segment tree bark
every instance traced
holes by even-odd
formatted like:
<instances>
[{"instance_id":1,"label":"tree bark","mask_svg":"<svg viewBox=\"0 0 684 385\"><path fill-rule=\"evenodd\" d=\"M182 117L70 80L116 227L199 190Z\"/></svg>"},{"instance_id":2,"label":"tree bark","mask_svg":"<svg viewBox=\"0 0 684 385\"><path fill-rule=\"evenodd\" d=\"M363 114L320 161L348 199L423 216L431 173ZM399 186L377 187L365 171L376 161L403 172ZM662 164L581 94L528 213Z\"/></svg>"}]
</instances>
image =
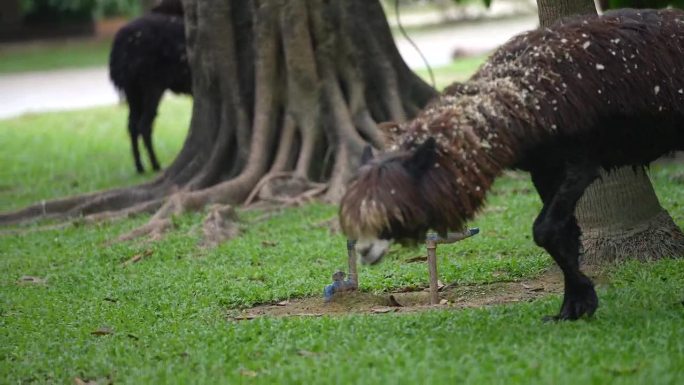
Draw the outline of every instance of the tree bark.
<instances>
[{"instance_id":1,"label":"tree bark","mask_svg":"<svg viewBox=\"0 0 684 385\"><path fill-rule=\"evenodd\" d=\"M596 9L593 0L537 0L539 18L541 27L549 26L561 18L576 15L596 14Z\"/></svg>"},{"instance_id":2,"label":"tree bark","mask_svg":"<svg viewBox=\"0 0 684 385\"><path fill-rule=\"evenodd\" d=\"M241 204L249 197L295 204L322 192L329 201L337 201L343 192L345 184L358 164L362 150L368 143L381 150L385 141L377 123L399 121L415 115L437 92L414 74L403 61L395 45L379 0L184 0L187 48L193 75L193 112L188 136L178 156L158 180L148 185L41 203L13 213L0 214L0 224L10 224L40 218L62 219L82 216L100 218L139 211L158 209L150 222L166 226L168 216L189 210L198 210L210 204Z\"/></svg>"},{"instance_id":3,"label":"tree bark","mask_svg":"<svg viewBox=\"0 0 684 385\"><path fill-rule=\"evenodd\" d=\"M588 188L578 203L575 215L582 230L583 262L596 265L631 259L648 260L684 255L684 235L666 210L662 208L649 179L644 170L627 167L610 172L601 171L601 177ZM593 0L537 0L541 27L550 25L561 18L578 14L597 13Z\"/></svg>"}]
</instances>

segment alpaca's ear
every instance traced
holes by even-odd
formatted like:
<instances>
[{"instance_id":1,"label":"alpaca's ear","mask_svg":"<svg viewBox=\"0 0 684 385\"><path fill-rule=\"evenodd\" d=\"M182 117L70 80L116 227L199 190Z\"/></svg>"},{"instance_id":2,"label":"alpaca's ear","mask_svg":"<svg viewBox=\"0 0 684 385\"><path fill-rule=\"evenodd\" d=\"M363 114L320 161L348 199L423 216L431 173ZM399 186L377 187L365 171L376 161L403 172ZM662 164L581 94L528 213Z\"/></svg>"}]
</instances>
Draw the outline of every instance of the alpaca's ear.
<instances>
[{"instance_id":1,"label":"alpaca's ear","mask_svg":"<svg viewBox=\"0 0 684 385\"><path fill-rule=\"evenodd\" d=\"M434 138L430 137L418 147L410 158L406 161L405 166L412 175L419 178L424 172L434 164L436 156L436 143Z\"/></svg>"},{"instance_id":2,"label":"alpaca's ear","mask_svg":"<svg viewBox=\"0 0 684 385\"><path fill-rule=\"evenodd\" d=\"M362 166L368 163L373 159L373 155L372 148L370 145L366 145L363 151L361 158L361 166Z\"/></svg>"}]
</instances>

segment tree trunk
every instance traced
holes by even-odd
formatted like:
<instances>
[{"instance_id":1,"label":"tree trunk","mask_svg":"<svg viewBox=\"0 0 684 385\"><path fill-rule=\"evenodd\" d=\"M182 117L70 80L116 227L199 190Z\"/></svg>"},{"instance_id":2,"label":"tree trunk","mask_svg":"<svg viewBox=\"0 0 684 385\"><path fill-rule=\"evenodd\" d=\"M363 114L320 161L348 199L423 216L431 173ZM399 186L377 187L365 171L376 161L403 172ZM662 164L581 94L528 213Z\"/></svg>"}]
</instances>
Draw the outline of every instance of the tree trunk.
<instances>
[{"instance_id":1,"label":"tree trunk","mask_svg":"<svg viewBox=\"0 0 684 385\"><path fill-rule=\"evenodd\" d=\"M596 14L596 9L593 0L537 0L539 18L541 27L549 26L559 19L565 17L576 15Z\"/></svg>"},{"instance_id":2,"label":"tree trunk","mask_svg":"<svg viewBox=\"0 0 684 385\"><path fill-rule=\"evenodd\" d=\"M604 264L619 260L635 259L647 260L684 255L684 236L669 214L661 206L648 177L643 170L628 167L610 172L601 171L601 177L590 186L578 203L576 214L578 222L582 230L583 262L590 264ZM596 13L594 2L590 0L537 0L541 26L548 26L560 18L578 14Z\"/></svg>"},{"instance_id":3,"label":"tree trunk","mask_svg":"<svg viewBox=\"0 0 684 385\"><path fill-rule=\"evenodd\" d=\"M323 192L328 201L338 201L367 143L382 149L384 140L377 124L386 121L400 122L416 114L437 92L414 74L403 61L395 45L379 0L184 0L186 31L189 59L193 72L193 90L194 104L190 129L184 145L176 159L157 181L143 186L41 203L16 212L0 215L0 225L36 218L61 218L79 216L90 218L157 210L152 223L175 213L202 208L208 204L238 204L254 197L281 202L295 202Z\"/></svg>"},{"instance_id":4,"label":"tree trunk","mask_svg":"<svg viewBox=\"0 0 684 385\"><path fill-rule=\"evenodd\" d=\"M143 12L147 12L148 11L160 1L158 0L141 0L141 5Z\"/></svg>"}]
</instances>

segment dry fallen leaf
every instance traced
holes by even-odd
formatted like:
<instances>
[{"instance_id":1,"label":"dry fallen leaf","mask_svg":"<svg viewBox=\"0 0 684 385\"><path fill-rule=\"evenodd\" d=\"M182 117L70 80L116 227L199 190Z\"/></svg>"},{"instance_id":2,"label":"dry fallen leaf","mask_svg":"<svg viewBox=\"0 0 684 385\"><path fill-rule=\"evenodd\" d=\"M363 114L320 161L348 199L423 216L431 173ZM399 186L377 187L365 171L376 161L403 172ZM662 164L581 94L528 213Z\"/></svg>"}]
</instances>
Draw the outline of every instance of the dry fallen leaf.
<instances>
[{"instance_id":1,"label":"dry fallen leaf","mask_svg":"<svg viewBox=\"0 0 684 385\"><path fill-rule=\"evenodd\" d=\"M257 372L250 370L245 369L241 369L240 372L241 375L248 377L255 377L259 374Z\"/></svg>"},{"instance_id":2,"label":"dry fallen leaf","mask_svg":"<svg viewBox=\"0 0 684 385\"><path fill-rule=\"evenodd\" d=\"M288 300L283 300L285 301L281 301L277 303L276 302L276 306L286 306L290 303L289 302Z\"/></svg>"},{"instance_id":3,"label":"dry fallen leaf","mask_svg":"<svg viewBox=\"0 0 684 385\"><path fill-rule=\"evenodd\" d=\"M396 307L377 307L371 309L371 313L381 314L386 313L394 312L398 310Z\"/></svg>"},{"instance_id":4,"label":"dry fallen leaf","mask_svg":"<svg viewBox=\"0 0 684 385\"><path fill-rule=\"evenodd\" d=\"M123 263L122 266L127 266L138 262L144 258L145 257L152 255L153 251L149 249L141 253L135 255L128 260Z\"/></svg>"},{"instance_id":5,"label":"dry fallen leaf","mask_svg":"<svg viewBox=\"0 0 684 385\"><path fill-rule=\"evenodd\" d=\"M317 353L305 350L299 350L297 353L298 355L306 357L311 357L316 356L319 354Z\"/></svg>"},{"instance_id":6,"label":"dry fallen leaf","mask_svg":"<svg viewBox=\"0 0 684 385\"><path fill-rule=\"evenodd\" d=\"M91 335L100 336L110 335L114 333L112 329L108 327L101 327L90 333Z\"/></svg>"},{"instance_id":7,"label":"dry fallen leaf","mask_svg":"<svg viewBox=\"0 0 684 385\"><path fill-rule=\"evenodd\" d=\"M74 380L74 384L77 385L98 385L98 381L92 380L84 380L78 377L75 377Z\"/></svg>"},{"instance_id":8,"label":"dry fallen leaf","mask_svg":"<svg viewBox=\"0 0 684 385\"><path fill-rule=\"evenodd\" d=\"M407 263L423 262L427 261L427 256L420 255L422 256L417 256L410 258L405 261Z\"/></svg>"},{"instance_id":9,"label":"dry fallen leaf","mask_svg":"<svg viewBox=\"0 0 684 385\"><path fill-rule=\"evenodd\" d=\"M238 321L247 320L251 320L256 318L256 315L246 314L245 315L241 315L233 317L233 319Z\"/></svg>"},{"instance_id":10,"label":"dry fallen leaf","mask_svg":"<svg viewBox=\"0 0 684 385\"><path fill-rule=\"evenodd\" d=\"M138 262L139 261L142 259L142 255L138 254L136 255L135 255L130 259L123 264L126 265L127 265Z\"/></svg>"},{"instance_id":11,"label":"dry fallen leaf","mask_svg":"<svg viewBox=\"0 0 684 385\"><path fill-rule=\"evenodd\" d=\"M535 292L540 291L544 291L544 287L538 286L535 287L522 283L523 288L527 289L526 290Z\"/></svg>"},{"instance_id":12,"label":"dry fallen leaf","mask_svg":"<svg viewBox=\"0 0 684 385\"><path fill-rule=\"evenodd\" d=\"M264 247L273 247L277 246L278 243L274 241L265 240L261 242L261 245Z\"/></svg>"},{"instance_id":13,"label":"dry fallen leaf","mask_svg":"<svg viewBox=\"0 0 684 385\"><path fill-rule=\"evenodd\" d=\"M46 280L45 279L33 276L22 276L18 281L18 283L23 284L45 284Z\"/></svg>"},{"instance_id":14,"label":"dry fallen leaf","mask_svg":"<svg viewBox=\"0 0 684 385\"><path fill-rule=\"evenodd\" d=\"M104 378L97 380L85 380L79 377L75 377L74 380L74 384L77 385L100 385L111 384L112 382L110 378Z\"/></svg>"}]
</instances>

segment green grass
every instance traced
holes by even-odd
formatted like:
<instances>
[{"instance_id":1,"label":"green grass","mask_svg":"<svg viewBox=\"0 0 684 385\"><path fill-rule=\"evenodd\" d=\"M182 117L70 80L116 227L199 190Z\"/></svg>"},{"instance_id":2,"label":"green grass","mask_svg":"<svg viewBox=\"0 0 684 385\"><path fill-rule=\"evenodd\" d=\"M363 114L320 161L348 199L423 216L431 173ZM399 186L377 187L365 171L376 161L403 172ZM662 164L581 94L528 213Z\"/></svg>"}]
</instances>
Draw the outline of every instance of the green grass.
<instances>
[{"instance_id":1,"label":"green grass","mask_svg":"<svg viewBox=\"0 0 684 385\"><path fill-rule=\"evenodd\" d=\"M201 213L174 217L176 228L158 243L133 242L108 245L108 241L148 220L146 216L115 223L14 235L0 234L0 383L73 383L75 379L111 379L115 384L314 383L423 384L436 383L497 384L679 384L684 376L684 260L669 260L651 264L629 263L610 270L608 282L599 288L601 307L593 319L571 323L541 324L540 317L557 311L561 299L555 295L531 302L457 311L434 310L420 313L284 319L270 318L236 322L228 316L255 304L307 296L320 296L332 272L345 265L344 239L316 225L335 216L336 208L328 205L313 204L260 220L257 212L241 212L245 234L214 249L199 248ZM140 182L152 176L139 177L134 173L125 126L125 106L33 115L0 122L0 211L17 208L36 200ZM540 205L527 176L515 173L499 179L489 196L487 208L471 225L482 227L481 236L439 249L441 280L466 284L530 278L545 270L552 262L530 239L530 227ZM360 267L361 290L375 292L428 283L424 265L403 262L421 251L396 247L378 267ZM167 166L182 143L189 118L189 100L177 98L164 101L154 134L161 161ZM684 175L676 165L653 165L652 178L662 202L680 225L684 224ZM22 275L45 278L46 284L18 284ZM121 264L139 253L151 253L136 264ZM101 327L111 328L113 334L101 336L90 334Z\"/></svg>"},{"instance_id":2,"label":"green grass","mask_svg":"<svg viewBox=\"0 0 684 385\"><path fill-rule=\"evenodd\" d=\"M111 47L111 41L107 39L96 40L92 39L75 39L66 41L33 43L18 45L8 45L0 46L0 74L7 73L33 71L102 66L106 66L108 62L109 51Z\"/></svg>"},{"instance_id":3,"label":"green grass","mask_svg":"<svg viewBox=\"0 0 684 385\"><path fill-rule=\"evenodd\" d=\"M477 56L466 57L458 59L447 65L434 68L433 73L435 79L436 89L441 90L455 81L466 81L484 62L489 55L475 55ZM427 69L420 69L416 71L428 83L432 82Z\"/></svg>"},{"instance_id":4,"label":"green grass","mask_svg":"<svg viewBox=\"0 0 684 385\"><path fill-rule=\"evenodd\" d=\"M126 125L128 110L124 104L118 106L97 108L86 110L44 114L30 114L14 119L0 121L0 142L5 150L0 151L0 164L10 167L0 167L0 211L18 208L36 201L138 183L153 177L151 173L141 176L135 173ZM182 144L189 124L192 99L185 97L166 97L161 104L159 115L155 122L154 135L155 149L162 165L169 165ZM146 154L143 149L143 161L147 162Z\"/></svg>"}]
</instances>

